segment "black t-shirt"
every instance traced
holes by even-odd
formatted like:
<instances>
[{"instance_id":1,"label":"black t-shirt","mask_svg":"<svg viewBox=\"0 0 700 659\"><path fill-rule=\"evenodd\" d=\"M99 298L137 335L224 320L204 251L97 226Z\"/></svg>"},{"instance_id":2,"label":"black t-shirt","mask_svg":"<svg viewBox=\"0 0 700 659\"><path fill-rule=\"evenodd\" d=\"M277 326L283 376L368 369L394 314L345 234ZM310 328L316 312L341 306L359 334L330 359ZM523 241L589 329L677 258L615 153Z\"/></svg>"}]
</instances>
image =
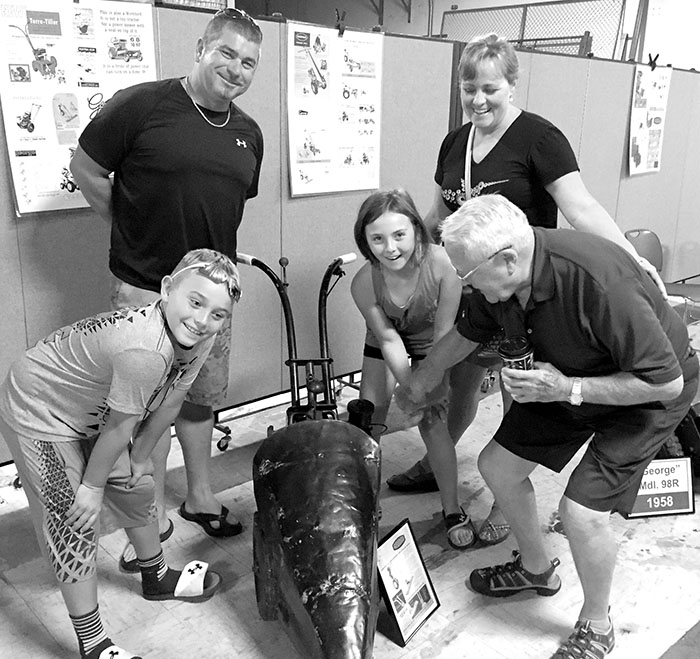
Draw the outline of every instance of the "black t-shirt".
<instances>
[{"instance_id":1,"label":"black t-shirt","mask_svg":"<svg viewBox=\"0 0 700 659\"><path fill-rule=\"evenodd\" d=\"M104 168L114 172L110 269L119 279L138 287L158 292L162 277L168 275L187 251L198 248L215 249L233 258L237 247L236 233L241 221L246 199L256 196L263 151L262 133L256 122L232 103L230 120L221 129L209 125L193 105L178 78L136 85L116 93L83 131L79 142L85 153ZM214 124L223 124L228 113L213 113L203 110Z\"/></svg>"},{"instance_id":2,"label":"black t-shirt","mask_svg":"<svg viewBox=\"0 0 700 659\"><path fill-rule=\"evenodd\" d=\"M479 163L471 162L471 197L483 194L501 194L523 210L531 225L552 228L557 227L557 205L545 189L546 185L571 172L578 171L577 161L568 141L561 131L544 118L523 110L483 160ZM442 196L446 206L454 213L465 200L464 169L466 148L471 122L450 132L445 138L440 148L434 180L442 189Z\"/></svg>"}]
</instances>

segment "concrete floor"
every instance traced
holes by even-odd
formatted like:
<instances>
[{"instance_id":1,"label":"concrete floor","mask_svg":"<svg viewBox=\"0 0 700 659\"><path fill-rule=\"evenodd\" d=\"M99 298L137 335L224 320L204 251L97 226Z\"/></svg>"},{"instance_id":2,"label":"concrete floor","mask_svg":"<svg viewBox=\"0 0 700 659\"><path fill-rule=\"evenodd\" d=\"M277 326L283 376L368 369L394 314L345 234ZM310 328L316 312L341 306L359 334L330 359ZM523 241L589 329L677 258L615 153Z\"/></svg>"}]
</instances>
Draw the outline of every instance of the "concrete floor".
<instances>
[{"instance_id":1,"label":"concrete floor","mask_svg":"<svg viewBox=\"0 0 700 659\"><path fill-rule=\"evenodd\" d=\"M211 539L199 527L180 518L176 511L186 492L181 453L176 441L169 461L168 506L176 531L163 546L170 564L179 566L194 558L206 560L225 578L224 588L211 601L201 604L148 602L140 597L139 577L119 573L117 562L126 537L119 531L103 537L99 559L101 608L108 631L117 643L147 659L178 658L292 659L297 656L279 622L264 622L258 617L252 571L252 517L255 510L251 479L251 460L270 423L279 428L284 424L284 406L232 420L233 439L229 450L220 454L212 443L214 480L221 499L245 524L243 535L228 539ZM374 648L374 659L448 659L477 656L481 659L524 659L549 657L569 634L581 604L581 593L566 539L555 528L555 511L570 469L558 475L539 468L534 475L543 533L552 555L560 557L563 588L556 596L546 598L525 594L504 600L487 599L470 591L464 583L471 569L508 560L514 545L512 539L492 548L482 547L460 552L449 547L444 536L438 494L400 495L381 487L381 536L408 516L441 604L404 649L378 632ZM617 638L614 659L686 659L699 657L697 624L700 617L700 539L698 514L628 520L615 516L612 521L620 546L612 602ZM78 656L75 639L52 575L40 555L22 491L11 488L12 467L0 468L0 545L0 658L66 659ZM501 414L499 396L490 394L482 401L476 422L458 445L461 497L477 524L487 515L492 500L475 467L476 456L497 426ZM423 452L421 441L415 429L386 436L381 442L383 478L409 467Z\"/></svg>"}]
</instances>

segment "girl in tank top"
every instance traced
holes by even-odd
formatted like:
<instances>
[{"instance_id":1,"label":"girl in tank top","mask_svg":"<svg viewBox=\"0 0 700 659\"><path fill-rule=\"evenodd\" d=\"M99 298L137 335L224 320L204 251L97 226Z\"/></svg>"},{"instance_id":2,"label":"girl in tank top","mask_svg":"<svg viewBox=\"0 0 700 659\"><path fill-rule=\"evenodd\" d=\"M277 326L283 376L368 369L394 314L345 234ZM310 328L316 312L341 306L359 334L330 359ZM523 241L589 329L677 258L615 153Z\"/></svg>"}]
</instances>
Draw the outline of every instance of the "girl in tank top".
<instances>
[{"instance_id":1,"label":"girl in tank top","mask_svg":"<svg viewBox=\"0 0 700 659\"><path fill-rule=\"evenodd\" d=\"M437 341L453 327L459 305L461 285L443 248L434 244L410 196L401 190L375 192L362 203L354 229L356 243L367 262L354 277L351 289L353 298L367 325L360 396L374 403L373 425L382 427L385 421L394 389L408 380L412 369ZM476 537L470 518L460 507L458 498L456 453L442 411L447 392L446 379L432 394L418 424L439 487L448 541L453 548L462 549L474 544Z\"/></svg>"}]
</instances>

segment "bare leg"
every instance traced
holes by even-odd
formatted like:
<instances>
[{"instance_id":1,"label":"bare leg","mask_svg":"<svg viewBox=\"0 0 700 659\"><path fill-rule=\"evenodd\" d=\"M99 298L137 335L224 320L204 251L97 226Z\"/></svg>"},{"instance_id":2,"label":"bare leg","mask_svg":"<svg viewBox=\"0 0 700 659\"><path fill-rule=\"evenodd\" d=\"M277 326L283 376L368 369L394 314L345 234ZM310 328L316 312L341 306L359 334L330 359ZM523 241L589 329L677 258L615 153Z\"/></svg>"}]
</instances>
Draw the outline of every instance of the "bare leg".
<instances>
[{"instance_id":1,"label":"bare leg","mask_svg":"<svg viewBox=\"0 0 700 659\"><path fill-rule=\"evenodd\" d=\"M395 381L384 361L370 357L363 357L362 372L360 391L360 397L373 403L375 408L372 417L372 434L375 438L382 434L392 393L395 387Z\"/></svg>"},{"instance_id":2,"label":"bare leg","mask_svg":"<svg viewBox=\"0 0 700 659\"><path fill-rule=\"evenodd\" d=\"M597 621L608 620L608 608L617 552L617 545L609 523L610 513L591 510L563 496L560 503L560 512L584 595L584 603L579 618Z\"/></svg>"},{"instance_id":3,"label":"bare leg","mask_svg":"<svg viewBox=\"0 0 700 659\"><path fill-rule=\"evenodd\" d=\"M125 529L127 536L134 547L138 558L144 560L155 557L161 550L158 527L157 523L154 522L146 526Z\"/></svg>"},{"instance_id":4,"label":"bare leg","mask_svg":"<svg viewBox=\"0 0 700 659\"><path fill-rule=\"evenodd\" d=\"M209 467L211 456L211 445L214 423L213 411L211 407L195 405L186 401L183 405L175 424L177 437L182 447L187 480L188 490L185 505L188 512L217 514L221 513L221 505L215 496L211 486Z\"/></svg>"},{"instance_id":5,"label":"bare leg","mask_svg":"<svg viewBox=\"0 0 700 659\"><path fill-rule=\"evenodd\" d=\"M167 466L167 460L171 445L171 434L169 428L159 440L151 454L151 458L154 469L153 475L155 487L155 501L157 509L158 519L158 527L160 534L168 530L170 524L167 514L165 499L165 485Z\"/></svg>"},{"instance_id":6,"label":"bare leg","mask_svg":"<svg viewBox=\"0 0 700 659\"><path fill-rule=\"evenodd\" d=\"M464 360L451 368L450 373L450 388L448 414L448 429L455 446L473 421L478 410L480 388L488 369Z\"/></svg>"},{"instance_id":7,"label":"bare leg","mask_svg":"<svg viewBox=\"0 0 700 659\"><path fill-rule=\"evenodd\" d=\"M73 583L59 583L60 590L69 613L73 617L83 616L95 610L98 605L97 596L97 576L93 575L89 580Z\"/></svg>"},{"instance_id":8,"label":"bare leg","mask_svg":"<svg viewBox=\"0 0 700 659\"><path fill-rule=\"evenodd\" d=\"M505 518L499 506L497 498L493 504L487 519L494 525L502 525L507 523ZM499 377L499 383L501 395L503 415L507 413L513 401L512 397L510 395L506 390L501 379Z\"/></svg>"},{"instance_id":9,"label":"bare leg","mask_svg":"<svg viewBox=\"0 0 700 659\"><path fill-rule=\"evenodd\" d=\"M426 418L420 422L419 427L420 432L427 449L427 454L440 490L440 495L443 509L447 515L459 512L458 493L458 474L455 448L447 431L446 424L437 418L437 414L431 407L426 414Z\"/></svg>"},{"instance_id":10,"label":"bare leg","mask_svg":"<svg viewBox=\"0 0 700 659\"><path fill-rule=\"evenodd\" d=\"M550 567L539 526L535 493L529 477L537 464L518 457L491 440L479 455L478 464L480 472L497 499L505 519L511 526L521 553L523 567L530 572L537 574L542 573Z\"/></svg>"},{"instance_id":11,"label":"bare leg","mask_svg":"<svg viewBox=\"0 0 700 659\"><path fill-rule=\"evenodd\" d=\"M427 449L427 454L438 484L443 511L446 516L461 513L458 495L458 473L455 446L448 432L446 423L440 419L437 412L434 408L430 408L419 425L420 432ZM473 530L467 526L453 531L451 541L458 546L468 546L474 539Z\"/></svg>"},{"instance_id":12,"label":"bare leg","mask_svg":"<svg viewBox=\"0 0 700 659\"><path fill-rule=\"evenodd\" d=\"M480 387L488 369L464 360L450 369L448 415L447 426L454 445L456 445L466 430L472 423L478 410ZM430 471L430 464L427 454L420 461L425 470Z\"/></svg>"},{"instance_id":13,"label":"bare leg","mask_svg":"<svg viewBox=\"0 0 700 659\"><path fill-rule=\"evenodd\" d=\"M488 369L468 361L464 360L452 367L450 373L450 382L448 414L448 430L455 446L473 421L478 410L480 392L480 388ZM495 501L487 518L495 525L502 525L506 522L496 502ZM501 385L501 392L503 404L503 414L505 414L513 400ZM420 462L425 471L431 471L430 463L427 453Z\"/></svg>"}]
</instances>

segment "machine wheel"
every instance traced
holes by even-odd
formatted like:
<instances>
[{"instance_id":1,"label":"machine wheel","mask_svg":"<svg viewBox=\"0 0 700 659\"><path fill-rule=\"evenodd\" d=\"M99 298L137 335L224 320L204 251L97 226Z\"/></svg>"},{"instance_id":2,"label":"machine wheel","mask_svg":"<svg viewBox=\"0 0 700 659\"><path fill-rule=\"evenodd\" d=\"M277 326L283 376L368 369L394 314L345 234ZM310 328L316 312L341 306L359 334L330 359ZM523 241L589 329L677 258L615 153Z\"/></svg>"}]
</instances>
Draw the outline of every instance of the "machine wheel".
<instances>
[{"instance_id":1,"label":"machine wheel","mask_svg":"<svg viewBox=\"0 0 700 659\"><path fill-rule=\"evenodd\" d=\"M73 193L76 189L76 185L72 181L68 181L65 186L68 191L68 192Z\"/></svg>"},{"instance_id":2,"label":"machine wheel","mask_svg":"<svg viewBox=\"0 0 700 659\"><path fill-rule=\"evenodd\" d=\"M317 81L313 80L311 82L311 87L314 94L317 94L318 92L318 85Z\"/></svg>"},{"instance_id":3,"label":"machine wheel","mask_svg":"<svg viewBox=\"0 0 700 659\"><path fill-rule=\"evenodd\" d=\"M231 431L230 427L220 424L215 424L214 428L224 435L217 441L217 447L221 452L226 451L229 445L231 438Z\"/></svg>"},{"instance_id":4,"label":"machine wheel","mask_svg":"<svg viewBox=\"0 0 700 659\"><path fill-rule=\"evenodd\" d=\"M27 126L27 131L31 133L32 132L34 131L35 127L33 123L31 122L29 122Z\"/></svg>"}]
</instances>

